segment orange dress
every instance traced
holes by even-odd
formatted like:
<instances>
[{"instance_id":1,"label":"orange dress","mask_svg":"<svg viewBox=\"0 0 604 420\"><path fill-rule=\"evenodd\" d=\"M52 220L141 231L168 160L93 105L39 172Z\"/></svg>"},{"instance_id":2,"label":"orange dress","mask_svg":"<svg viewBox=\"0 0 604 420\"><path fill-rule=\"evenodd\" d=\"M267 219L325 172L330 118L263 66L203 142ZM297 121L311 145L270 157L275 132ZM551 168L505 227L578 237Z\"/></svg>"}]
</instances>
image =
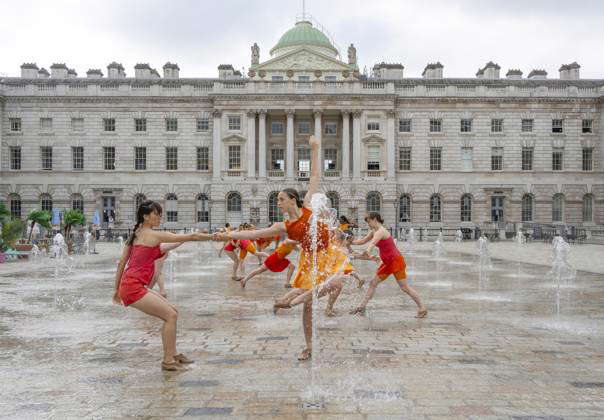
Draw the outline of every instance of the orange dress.
<instances>
[{"instance_id":1,"label":"orange dress","mask_svg":"<svg viewBox=\"0 0 604 420\"><path fill-rule=\"evenodd\" d=\"M313 260L312 239L310 231L310 219L312 215L312 211L306 208L302 208L302 214L297 220L291 221L285 221L286 230L289 238L299 242L301 246L298 268L295 276L291 283L294 288L312 289L316 285L320 284L330 277L343 271L346 260L346 256L342 251L332 244L330 244L329 231L328 227L324 223L319 223L317 229L317 252L316 259L317 267L316 278L313 272Z\"/></svg>"},{"instance_id":2,"label":"orange dress","mask_svg":"<svg viewBox=\"0 0 604 420\"><path fill-rule=\"evenodd\" d=\"M252 253L256 253L256 249L252 241L246 240L240 240L238 244L240 251L239 257L242 261L246 256L248 252Z\"/></svg>"}]
</instances>

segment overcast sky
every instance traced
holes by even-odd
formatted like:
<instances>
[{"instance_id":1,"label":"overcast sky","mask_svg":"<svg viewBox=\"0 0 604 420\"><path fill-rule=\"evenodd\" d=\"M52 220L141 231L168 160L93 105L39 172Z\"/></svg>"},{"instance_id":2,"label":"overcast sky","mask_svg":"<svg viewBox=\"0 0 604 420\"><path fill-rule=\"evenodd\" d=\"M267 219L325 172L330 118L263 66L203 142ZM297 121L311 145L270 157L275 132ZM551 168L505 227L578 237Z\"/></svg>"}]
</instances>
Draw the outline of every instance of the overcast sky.
<instances>
[{"instance_id":1,"label":"overcast sky","mask_svg":"<svg viewBox=\"0 0 604 420\"><path fill-rule=\"evenodd\" d=\"M227 63L239 69L250 66L250 45L257 41L261 49L261 61L267 60L271 49L282 34L293 26L302 9L302 0L43 0L1 0L2 20L0 26L0 76L19 76L22 62L33 62L48 69L53 62L64 62L82 77L89 68L101 68L106 75L106 65L114 60L125 65L127 76L133 76L135 63L148 63L160 71L166 60L179 63L182 77L216 77L218 64ZM428 62L443 62L445 77L473 77L479 67L491 60L502 66L502 76L510 68L520 68L526 76L533 68L545 68L551 77L557 78L560 64L576 61L581 65L581 78L604 78L604 0L325 0L306 0L307 11L331 33L346 60L346 48L351 42L356 45L360 69L382 61L403 63L406 77L419 77Z\"/></svg>"}]
</instances>

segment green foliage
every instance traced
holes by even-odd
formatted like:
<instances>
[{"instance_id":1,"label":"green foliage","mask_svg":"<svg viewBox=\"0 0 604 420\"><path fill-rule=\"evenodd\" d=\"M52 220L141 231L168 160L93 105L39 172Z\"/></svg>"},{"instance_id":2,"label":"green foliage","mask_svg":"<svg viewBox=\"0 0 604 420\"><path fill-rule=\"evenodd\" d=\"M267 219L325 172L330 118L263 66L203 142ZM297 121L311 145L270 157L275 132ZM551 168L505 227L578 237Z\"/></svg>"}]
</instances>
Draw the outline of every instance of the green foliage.
<instances>
[{"instance_id":1,"label":"green foliage","mask_svg":"<svg viewBox=\"0 0 604 420\"><path fill-rule=\"evenodd\" d=\"M6 221L10 219L11 214L9 210L7 208L5 203L4 202L0 202L0 223L4 223Z\"/></svg>"},{"instance_id":2,"label":"green foliage","mask_svg":"<svg viewBox=\"0 0 604 420\"><path fill-rule=\"evenodd\" d=\"M35 224L37 224L47 229L52 229L51 222L52 217L51 212L34 209L28 215L26 220L31 221L31 228L29 237L27 241L31 242L31 238Z\"/></svg>"},{"instance_id":3,"label":"green foliage","mask_svg":"<svg viewBox=\"0 0 604 420\"><path fill-rule=\"evenodd\" d=\"M3 253L5 251L10 247L13 247L15 242L17 242L21 237L26 227L26 223L18 219L10 221L4 222L2 226L1 239L0 247Z\"/></svg>"},{"instance_id":4,"label":"green foliage","mask_svg":"<svg viewBox=\"0 0 604 420\"><path fill-rule=\"evenodd\" d=\"M86 219L83 213L78 210L69 210L64 213L63 221L65 225L65 230L66 236L68 236L73 226L82 226L86 224Z\"/></svg>"}]
</instances>

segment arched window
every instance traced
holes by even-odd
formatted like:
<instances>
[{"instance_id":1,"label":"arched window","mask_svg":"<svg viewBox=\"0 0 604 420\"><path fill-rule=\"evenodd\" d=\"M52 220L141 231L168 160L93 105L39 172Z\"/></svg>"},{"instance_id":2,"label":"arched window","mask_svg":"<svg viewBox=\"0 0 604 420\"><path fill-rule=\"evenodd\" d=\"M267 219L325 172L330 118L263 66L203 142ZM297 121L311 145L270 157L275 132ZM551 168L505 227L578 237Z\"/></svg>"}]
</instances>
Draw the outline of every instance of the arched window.
<instances>
[{"instance_id":1,"label":"arched window","mask_svg":"<svg viewBox=\"0 0 604 420\"><path fill-rule=\"evenodd\" d=\"M278 192L271 192L268 197L268 215L269 223L279 222L283 221L283 216L277 206L278 196Z\"/></svg>"},{"instance_id":2,"label":"arched window","mask_svg":"<svg viewBox=\"0 0 604 420\"><path fill-rule=\"evenodd\" d=\"M52 199L50 195L45 193L40 195L40 200L41 210L51 212L52 214L53 203Z\"/></svg>"},{"instance_id":3,"label":"arched window","mask_svg":"<svg viewBox=\"0 0 604 420\"><path fill-rule=\"evenodd\" d=\"M366 202L367 202L366 206L367 213L376 212L376 213L380 213L381 207L381 197L378 191L371 191L373 192L369 192L366 198Z\"/></svg>"},{"instance_id":4,"label":"arched window","mask_svg":"<svg viewBox=\"0 0 604 420\"><path fill-rule=\"evenodd\" d=\"M12 219L21 219L22 213L22 204L21 199L19 195L15 193L11 194L8 197L10 209Z\"/></svg>"},{"instance_id":5,"label":"arched window","mask_svg":"<svg viewBox=\"0 0 604 420\"><path fill-rule=\"evenodd\" d=\"M146 199L145 195L141 193L139 193L134 196L134 217L135 221L136 221L138 209L140 206Z\"/></svg>"},{"instance_id":6,"label":"arched window","mask_svg":"<svg viewBox=\"0 0 604 420\"><path fill-rule=\"evenodd\" d=\"M73 194L71 200L72 206L71 206L73 210L77 210L81 212L82 213L84 213L84 200L82 195L75 193L77 194Z\"/></svg>"},{"instance_id":7,"label":"arched window","mask_svg":"<svg viewBox=\"0 0 604 420\"><path fill-rule=\"evenodd\" d=\"M440 222L441 220L441 199L439 195L435 194L431 196L430 201L430 222Z\"/></svg>"},{"instance_id":8,"label":"arched window","mask_svg":"<svg viewBox=\"0 0 604 420\"><path fill-rule=\"evenodd\" d=\"M461 222L470 222L472 218L472 198L470 194L464 194L461 198L460 206L461 214Z\"/></svg>"},{"instance_id":9,"label":"arched window","mask_svg":"<svg viewBox=\"0 0 604 420\"><path fill-rule=\"evenodd\" d=\"M166 222L178 222L178 199L175 193L171 193L166 196Z\"/></svg>"},{"instance_id":10,"label":"arched window","mask_svg":"<svg viewBox=\"0 0 604 420\"><path fill-rule=\"evenodd\" d=\"M583 218L583 222L587 222L588 223L593 221L593 197L591 194L587 194L583 196L582 210Z\"/></svg>"},{"instance_id":11,"label":"arched window","mask_svg":"<svg viewBox=\"0 0 604 420\"><path fill-rule=\"evenodd\" d=\"M521 205L522 203L522 213L521 218L522 222L532 222L533 220L533 197L529 194L525 194L524 196L523 194Z\"/></svg>"},{"instance_id":12,"label":"arched window","mask_svg":"<svg viewBox=\"0 0 604 420\"><path fill-rule=\"evenodd\" d=\"M206 194L201 193L196 196L196 221L199 223L209 222L209 199Z\"/></svg>"},{"instance_id":13,"label":"arched window","mask_svg":"<svg viewBox=\"0 0 604 420\"><path fill-rule=\"evenodd\" d=\"M241 196L238 192L230 192L227 196L227 211L230 212L240 212L242 211L241 202L242 201Z\"/></svg>"},{"instance_id":14,"label":"arched window","mask_svg":"<svg viewBox=\"0 0 604 420\"><path fill-rule=\"evenodd\" d=\"M553 196L552 209L552 222L562 222L564 218L564 198L563 194L558 193Z\"/></svg>"},{"instance_id":15,"label":"arched window","mask_svg":"<svg viewBox=\"0 0 604 420\"><path fill-rule=\"evenodd\" d=\"M399 199L399 222L411 222L411 197L407 194L402 194Z\"/></svg>"},{"instance_id":16,"label":"arched window","mask_svg":"<svg viewBox=\"0 0 604 420\"><path fill-rule=\"evenodd\" d=\"M335 209L338 216L338 218L340 213L339 204L339 197L337 193L338 192L331 191L327 192L326 196L329 198L331 207Z\"/></svg>"}]
</instances>

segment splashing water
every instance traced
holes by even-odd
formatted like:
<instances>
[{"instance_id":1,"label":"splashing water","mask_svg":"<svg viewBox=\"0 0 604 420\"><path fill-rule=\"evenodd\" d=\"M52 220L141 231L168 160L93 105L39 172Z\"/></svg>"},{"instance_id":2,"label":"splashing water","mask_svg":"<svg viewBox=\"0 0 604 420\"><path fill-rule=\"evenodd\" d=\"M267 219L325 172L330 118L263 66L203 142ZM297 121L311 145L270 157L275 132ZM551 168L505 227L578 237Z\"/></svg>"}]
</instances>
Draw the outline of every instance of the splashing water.
<instances>
[{"instance_id":1,"label":"splashing water","mask_svg":"<svg viewBox=\"0 0 604 420\"><path fill-rule=\"evenodd\" d=\"M556 312L558 317L560 314L560 301L561 287L563 282L567 285L571 284L576 279L576 269L573 268L568 261L571 249L569 244L560 236L556 236L552 242L552 269L548 272L547 277L553 280L556 286Z\"/></svg>"},{"instance_id":2,"label":"splashing water","mask_svg":"<svg viewBox=\"0 0 604 420\"><path fill-rule=\"evenodd\" d=\"M443 240L443 236L442 232L440 232L436 240L433 244L432 254L434 258L440 258L446 255L446 251L444 247Z\"/></svg>"},{"instance_id":3,"label":"splashing water","mask_svg":"<svg viewBox=\"0 0 604 420\"><path fill-rule=\"evenodd\" d=\"M455 233L455 242L459 243L462 242L463 238L463 234L461 230L462 229L457 229Z\"/></svg>"},{"instance_id":4,"label":"splashing water","mask_svg":"<svg viewBox=\"0 0 604 420\"><path fill-rule=\"evenodd\" d=\"M478 240L476 244L479 257L479 280L481 284L483 279L488 279L488 272L492 267L489 249L489 241L485 236L481 236Z\"/></svg>"}]
</instances>

